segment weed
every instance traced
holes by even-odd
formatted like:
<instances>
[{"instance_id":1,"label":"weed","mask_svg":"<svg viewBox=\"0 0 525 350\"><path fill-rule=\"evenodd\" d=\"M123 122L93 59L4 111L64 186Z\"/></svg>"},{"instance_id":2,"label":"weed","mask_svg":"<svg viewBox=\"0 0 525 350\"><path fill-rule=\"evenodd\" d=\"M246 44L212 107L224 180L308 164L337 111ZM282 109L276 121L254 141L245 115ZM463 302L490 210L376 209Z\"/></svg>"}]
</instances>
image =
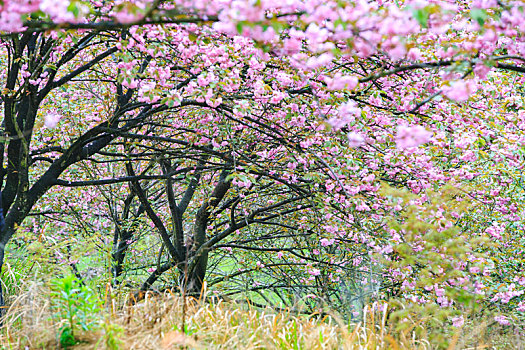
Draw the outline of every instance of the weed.
<instances>
[{"instance_id":1,"label":"weed","mask_svg":"<svg viewBox=\"0 0 525 350\"><path fill-rule=\"evenodd\" d=\"M80 329L84 331L92 330L99 327L99 319L101 314L102 304L96 293L86 286L81 283L78 278L72 275L68 275L61 278L52 279L50 284L51 288L51 306L53 311L53 316L61 321L65 321L59 331L58 337L60 345L64 347L68 347L76 344L77 340L74 334Z\"/></svg>"}]
</instances>

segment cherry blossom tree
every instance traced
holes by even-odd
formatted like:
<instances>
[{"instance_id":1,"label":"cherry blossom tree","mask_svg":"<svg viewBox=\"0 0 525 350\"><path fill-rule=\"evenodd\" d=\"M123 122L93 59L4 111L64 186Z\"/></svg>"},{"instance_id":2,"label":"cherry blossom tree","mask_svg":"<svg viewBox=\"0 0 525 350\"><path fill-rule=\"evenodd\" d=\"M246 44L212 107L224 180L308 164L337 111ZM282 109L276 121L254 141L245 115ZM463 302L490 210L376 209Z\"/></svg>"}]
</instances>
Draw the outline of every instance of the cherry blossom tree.
<instances>
[{"instance_id":1,"label":"cherry blossom tree","mask_svg":"<svg viewBox=\"0 0 525 350\"><path fill-rule=\"evenodd\" d=\"M4 56L3 127L9 142L3 148L2 198L6 224L0 236L2 262L4 247L42 196L56 186L102 185L127 182L160 236L171 259L188 263L182 247L193 247L192 268L200 266L197 288L205 277L203 260L210 241L227 250L246 246L246 238L220 242L221 233L204 229L212 215L225 203L255 186L262 195L269 179L297 195L307 186L310 209L318 217L316 235L307 245L313 260L295 256L287 264L306 264L301 284L342 284L344 266L363 273L354 281L385 286L383 297L394 294L421 306L435 302L442 307L457 306L458 318L462 306L483 298L494 310L524 312L522 262L508 263L508 258L524 255L521 241L523 202L521 179L523 134L524 8L520 1L284 1L128 1L124 2L4 1L0 14ZM166 233L166 220L180 212L184 197L173 196L177 166L192 166L189 183L198 177L212 191L199 198L205 206L197 207L193 242L184 243ZM117 177L85 180L77 178L80 162L107 162L117 158L126 171ZM166 200L171 206L161 214L153 209L144 185L160 187L164 179ZM276 260L265 260L253 269L264 273ZM285 255L268 244L265 259ZM253 198L251 211L265 206ZM224 209L235 215L234 201ZM82 120L70 116L84 110ZM238 218L251 219L249 209ZM185 150L192 158L181 162ZM230 228L239 225L231 218ZM170 155L169 143L176 148Z\"/></svg>"}]
</instances>

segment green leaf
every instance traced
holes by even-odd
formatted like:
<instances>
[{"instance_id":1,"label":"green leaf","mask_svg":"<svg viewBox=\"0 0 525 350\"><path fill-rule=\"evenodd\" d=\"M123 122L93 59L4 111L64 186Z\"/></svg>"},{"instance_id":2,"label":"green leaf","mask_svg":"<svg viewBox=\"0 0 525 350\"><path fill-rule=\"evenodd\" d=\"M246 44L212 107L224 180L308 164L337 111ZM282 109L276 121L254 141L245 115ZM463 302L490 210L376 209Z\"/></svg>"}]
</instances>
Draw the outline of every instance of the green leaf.
<instances>
[{"instance_id":1,"label":"green leaf","mask_svg":"<svg viewBox=\"0 0 525 350\"><path fill-rule=\"evenodd\" d=\"M59 342L62 347L67 347L72 346L76 344L76 341L74 337L73 332L71 328L67 326L65 326L62 330L60 334L60 337Z\"/></svg>"},{"instance_id":2,"label":"green leaf","mask_svg":"<svg viewBox=\"0 0 525 350\"><path fill-rule=\"evenodd\" d=\"M243 30L243 23L239 22L237 22L236 27L238 33L241 34Z\"/></svg>"},{"instance_id":3,"label":"green leaf","mask_svg":"<svg viewBox=\"0 0 525 350\"><path fill-rule=\"evenodd\" d=\"M77 3L73 2L71 2L67 9L69 13L70 12L76 17L78 17L80 12L80 10L78 6L77 7Z\"/></svg>"},{"instance_id":4,"label":"green leaf","mask_svg":"<svg viewBox=\"0 0 525 350\"><path fill-rule=\"evenodd\" d=\"M473 9L470 11L470 15L472 19L478 22L478 23L481 27L484 25L485 21L487 18L488 17L486 11L483 9Z\"/></svg>"},{"instance_id":5,"label":"green leaf","mask_svg":"<svg viewBox=\"0 0 525 350\"><path fill-rule=\"evenodd\" d=\"M197 40L198 36L193 33L189 33L188 38L193 42L195 42Z\"/></svg>"},{"instance_id":6,"label":"green leaf","mask_svg":"<svg viewBox=\"0 0 525 350\"><path fill-rule=\"evenodd\" d=\"M428 21L430 13L429 12L427 8L423 8L419 9L416 9L412 11L412 13L414 17L423 28L427 28L428 26Z\"/></svg>"}]
</instances>

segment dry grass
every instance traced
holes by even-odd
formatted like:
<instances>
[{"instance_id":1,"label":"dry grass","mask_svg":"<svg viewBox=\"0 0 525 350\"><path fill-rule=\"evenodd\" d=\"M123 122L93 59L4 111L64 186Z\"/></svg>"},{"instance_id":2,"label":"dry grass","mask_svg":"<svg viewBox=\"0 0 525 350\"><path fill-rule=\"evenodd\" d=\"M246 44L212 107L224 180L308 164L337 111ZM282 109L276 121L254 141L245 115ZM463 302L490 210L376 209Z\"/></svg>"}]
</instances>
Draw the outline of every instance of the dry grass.
<instances>
[{"instance_id":1,"label":"dry grass","mask_svg":"<svg viewBox=\"0 0 525 350\"><path fill-rule=\"evenodd\" d=\"M81 342L71 349L379 349L429 349L436 348L423 338L416 338L414 328L417 322L403 332L394 332L386 325L387 313L375 311L371 308L366 308L367 322L349 327L336 316L316 317L299 316L288 312L277 313L271 310L260 310L240 303L219 301L205 302L187 298L185 307L183 298L170 294L159 296L147 295L145 299L131 306L124 299L118 300L107 297L103 313L92 316L100 319L100 328L77 333L77 337ZM53 319L50 307L49 292L44 285L32 282L16 299L11 300L4 327L0 334L0 349L58 349L58 331L65 320ZM454 336L450 349L467 347L458 345L458 336ZM183 307L185 316L186 334L180 331L183 320ZM487 345L479 344L476 349L487 349ZM111 346L111 340L118 340L118 345Z\"/></svg>"},{"instance_id":2,"label":"dry grass","mask_svg":"<svg viewBox=\"0 0 525 350\"><path fill-rule=\"evenodd\" d=\"M386 313L378 314L368 311L369 318L367 323L356 325L351 330L335 316L331 317L299 316L286 312L276 313L271 310L260 310L239 303L218 301L205 303L194 299L186 299L185 314L186 335L181 331L183 319L183 299L170 293L160 296L147 295L145 299L135 305L128 305L125 300L118 300L107 298L103 315L93 315L100 317L101 326L96 330L78 333L78 337L82 342L72 348L79 349L108 349L107 339L118 339L121 343L115 348L126 349L175 349L179 348L198 349L388 349L402 348L423 349L430 348L426 342L416 340L409 336L395 340L385 325ZM58 331L65 320L53 319L50 307L49 292L44 286L33 283L25 289L25 292L12 301L6 317L4 330L0 334L0 344L6 349L58 349Z\"/></svg>"}]
</instances>

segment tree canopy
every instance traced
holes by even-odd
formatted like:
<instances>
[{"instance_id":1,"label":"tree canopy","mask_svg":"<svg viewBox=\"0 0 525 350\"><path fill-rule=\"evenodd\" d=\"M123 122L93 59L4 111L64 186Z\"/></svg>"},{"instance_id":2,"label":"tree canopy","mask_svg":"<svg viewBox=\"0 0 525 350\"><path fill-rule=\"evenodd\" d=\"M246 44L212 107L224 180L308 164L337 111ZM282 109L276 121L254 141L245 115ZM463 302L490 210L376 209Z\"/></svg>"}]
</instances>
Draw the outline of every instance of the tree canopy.
<instances>
[{"instance_id":1,"label":"tree canopy","mask_svg":"<svg viewBox=\"0 0 525 350\"><path fill-rule=\"evenodd\" d=\"M115 286L123 283L142 288L179 287L189 293L199 293L205 284L221 295L247 294L254 303L291 306L299 300L313 310L324 302L345 307L354 318L364 300L398 298L415 305L450 308L458 325L465 310L476 307L493 310L500 325L518 321L525 311L523 260L523 153L525 118L522 99L525 67L525 7L521 1L474 0L470 1L242 1L133 1L3 0L0 10L3 133L6 141L0 145L2 196L5 225L0 234L0 265L8 242L27 247L29 241L56 248L50 259L70 266L81 275L83 266L102 258L95 275L109 276ZM90 257L78 257L81 246ZM109 267L103 252L109 252Z\"/></svg>"}]
</instances>

